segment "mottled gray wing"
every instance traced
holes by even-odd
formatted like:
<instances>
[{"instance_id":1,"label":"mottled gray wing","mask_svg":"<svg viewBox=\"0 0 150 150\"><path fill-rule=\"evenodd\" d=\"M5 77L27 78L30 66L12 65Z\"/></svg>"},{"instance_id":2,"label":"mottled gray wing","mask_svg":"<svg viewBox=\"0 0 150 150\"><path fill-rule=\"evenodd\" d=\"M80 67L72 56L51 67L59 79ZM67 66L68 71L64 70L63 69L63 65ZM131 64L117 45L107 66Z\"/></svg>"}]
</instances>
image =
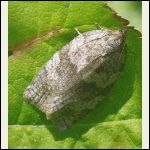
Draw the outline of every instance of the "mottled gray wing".
<instances>
[{"instance_id":1,"label":"mottled gray wing","mask_svg":"<svg viewBox=\"0 0 150 150\"><path fill-rule=\"evenodd\" d=\"M54 122L60 129L64 129L71 125L72 123L80 118L90 109L94 107L97 103L103 96L103 91L114 82L117 78L124 64L125 60L125 52L124 48L125 42L125 35L124 31L120 30L115 31L103 29L104 30L95 30L86 32L80 35L75 38L69 43L63 47L60 51L56 52L54 55L39 73L38 75L27 88L24 93L24 97L33 104L37 106L40 110L46 113L47 118L51 118Z\"/></svg>"}]
</instances>

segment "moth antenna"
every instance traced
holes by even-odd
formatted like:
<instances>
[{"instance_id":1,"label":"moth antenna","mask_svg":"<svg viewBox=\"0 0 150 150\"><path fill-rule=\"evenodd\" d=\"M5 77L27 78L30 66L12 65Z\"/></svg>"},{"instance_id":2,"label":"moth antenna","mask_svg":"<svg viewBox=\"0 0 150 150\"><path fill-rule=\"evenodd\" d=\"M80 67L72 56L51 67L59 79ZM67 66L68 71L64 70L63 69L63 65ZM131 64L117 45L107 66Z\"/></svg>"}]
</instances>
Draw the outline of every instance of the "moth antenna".
<instances>
[{"instance_id":1,"label":"moth antenna","mask_svg":"<svg viewBox=\"0 0 150 150\"><path fill-rule=\"evenodd\" d=\"M82 36L83 36L81 32L76 28L74 28L77 33Z\"/></svg>"},{"instance_id":2,"label":"moth antenna","mask_svg":"<svg viewBox=\"0 0 150 150\"><path fill-rule=\"evenodd\" d=\"M105 29L103 28L102 27L99 23L95 23L97 29Z\"/></svg>"}]
</instances>

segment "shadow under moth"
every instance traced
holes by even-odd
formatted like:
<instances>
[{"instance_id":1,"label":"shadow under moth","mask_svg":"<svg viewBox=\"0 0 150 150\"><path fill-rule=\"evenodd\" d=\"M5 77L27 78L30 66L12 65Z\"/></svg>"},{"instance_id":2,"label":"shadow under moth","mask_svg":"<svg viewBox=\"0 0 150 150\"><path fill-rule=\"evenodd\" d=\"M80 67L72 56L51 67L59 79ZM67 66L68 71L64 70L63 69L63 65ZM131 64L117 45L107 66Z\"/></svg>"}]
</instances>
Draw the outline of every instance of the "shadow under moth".
<instances>
[{"instance_id":1,"label":"shadow under moth","mask_svg":"<svg viewBox=\"0 0 150 150\"><path fill-rule=\"evenodd\" d=\"M90 109L94 108L97 103L103 99L104 95L104 89L106 92L108 87L116 80L122 69L125 63L126 58L125 43L125 30L114 30L102 29L100 30L94 30L82 33L81 33L70 42L61 49L55 53L45 66L41 69L39 73L32 82L25 90L24 95L25 99L37 107L43 112L45 113L47 118L52 120L52 121L60 130L64 130L68 128L74 122L75 122L85 115Z\"/></svg>"}]
</instances>

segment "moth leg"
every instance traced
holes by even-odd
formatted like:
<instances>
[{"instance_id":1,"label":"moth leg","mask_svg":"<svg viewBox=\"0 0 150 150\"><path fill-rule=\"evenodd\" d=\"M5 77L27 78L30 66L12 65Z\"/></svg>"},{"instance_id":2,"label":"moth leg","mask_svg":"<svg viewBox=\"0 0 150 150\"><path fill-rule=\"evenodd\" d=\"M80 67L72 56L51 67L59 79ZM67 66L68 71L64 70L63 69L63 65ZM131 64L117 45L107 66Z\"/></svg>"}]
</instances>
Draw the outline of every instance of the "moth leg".
<instances>
[{"instance_id":1,"label":"moth leg","mask_svg":"<svg viewBox=\"0 0 150 150\"><path fill-rule=\"evenodd\" d=\"M67 129L68 127L68 126L64 117L61 117L58 127L60 131L63 131Z\"/></svg>"}]
</instances>

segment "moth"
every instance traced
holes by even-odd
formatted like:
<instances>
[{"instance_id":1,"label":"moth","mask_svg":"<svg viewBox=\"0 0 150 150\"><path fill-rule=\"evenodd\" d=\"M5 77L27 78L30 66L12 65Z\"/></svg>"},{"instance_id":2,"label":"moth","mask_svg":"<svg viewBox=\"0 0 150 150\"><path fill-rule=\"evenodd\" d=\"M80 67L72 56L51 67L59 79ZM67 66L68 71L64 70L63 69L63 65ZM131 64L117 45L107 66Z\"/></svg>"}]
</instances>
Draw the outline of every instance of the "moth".
<instances>
[{"instance_id":1,"label":"moth","mask_svg":"<svg viewBox=\"0 0 150 150\"><path fill-rule=\"evenodd\" d=\"M98 102L101 101L107 92L107 88L111 86L113 82L117 79L124 66L126 58L125 41L125 30L114 30L103 29L99 30L94 30L86 32L80 34L54 54L53 56L47 63L40 71L38 75L33 80L29 86L25 89L24 94L25 99L37 107L46 114L47 119L51 119L54 124L61 130L65 130L85 115L90 110L95 107Z\"/></svg>"}]
</instances>

